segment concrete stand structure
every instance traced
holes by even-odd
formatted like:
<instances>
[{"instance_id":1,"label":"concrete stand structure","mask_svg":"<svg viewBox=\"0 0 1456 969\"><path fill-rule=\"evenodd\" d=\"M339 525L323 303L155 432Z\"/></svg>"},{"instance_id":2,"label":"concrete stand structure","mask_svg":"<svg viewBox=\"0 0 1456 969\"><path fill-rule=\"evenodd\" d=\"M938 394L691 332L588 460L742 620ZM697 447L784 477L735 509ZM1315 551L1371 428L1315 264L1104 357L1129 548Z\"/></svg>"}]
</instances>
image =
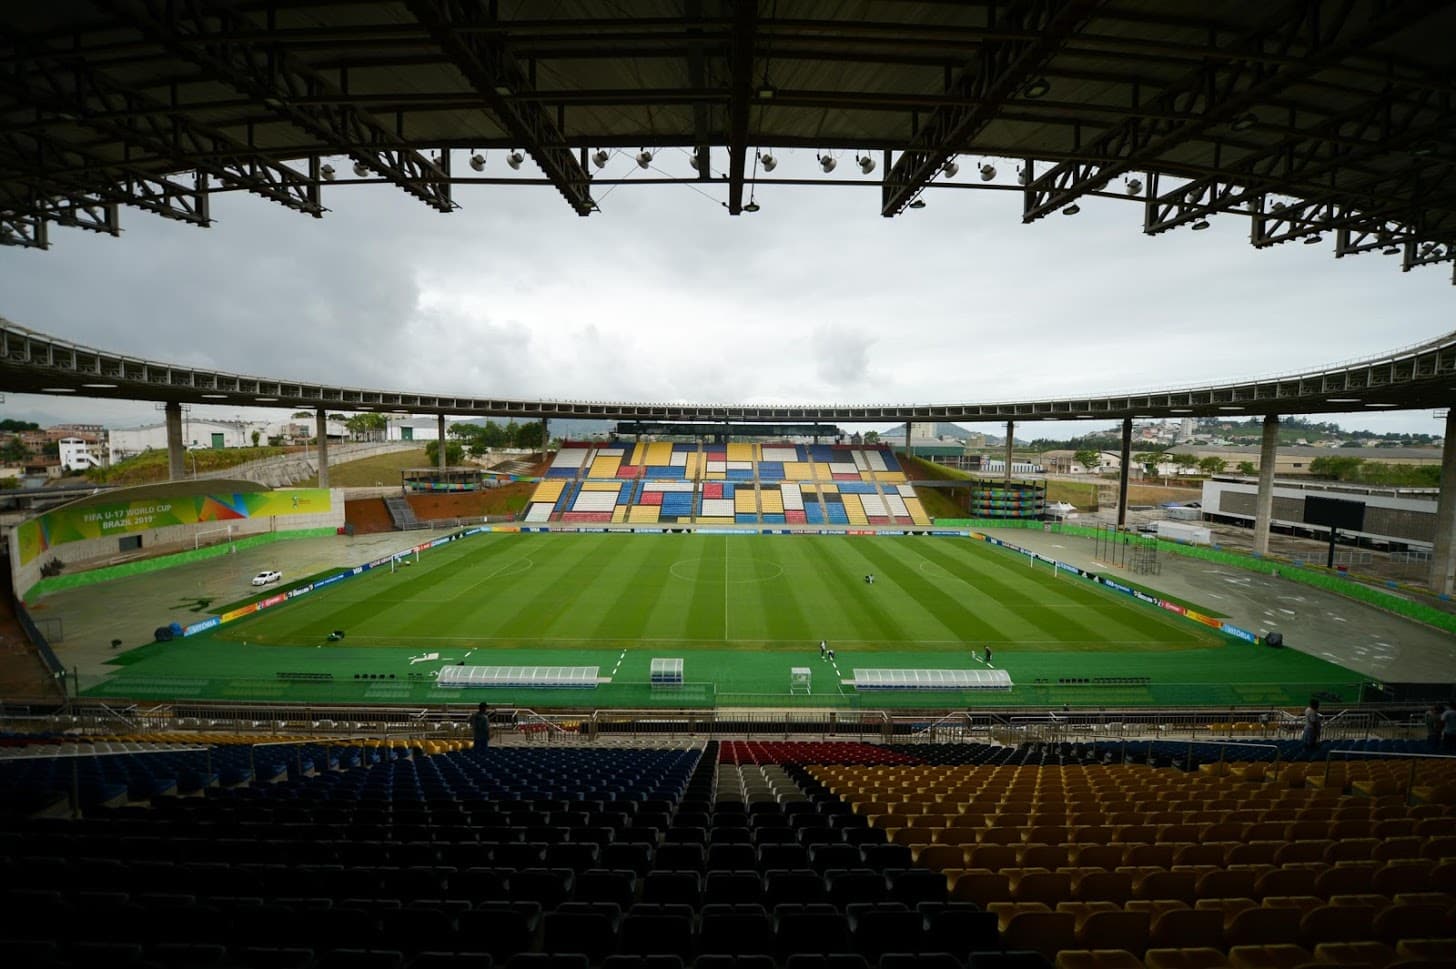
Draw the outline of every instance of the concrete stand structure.
<instances>
[{"instance_id":1,"label":"concrete stand structure","mask_svg":"<svg viewBox=\"0 0 1456 969\"><path fill-rule=\"evenodd\" d=\"M318 408L315 415L316 421L315 435L318 454L318 488L329 488L328 471L327 428L327 414L325 408Z\"/></svg>"},{"instance_id":2,"label":"concrete stand structure","mask_svg":"<svg viewBox=\"0 0 1456 969\"><path fill-rule=\"evenodd\" d=\"M1129 475L1131 459L1132 418L1124 418L1122 427L1120 454L1119 487L1117 518L1118 528L1125 527L1127 516Z\"/></svg>"},{"instance_id":3,"label":"concrete stand structure","mask_svg":"<svg viewBox=\"0 0 1456 969\"><path fill-rule=\"evenodd\" d=\"M1445 423L1436 528L1429 584L1432 592L1449 596L1456 592L1456 406L1447 411Z\"/></svg>"},{"instance_id":4,"label":"concrete stand structure","mask_svg":"<svg viewBox=\"0 0 1456 969\"><path fill-rule=\"evenodd\" d=\"M436 416L438 422L437 433L437 466L443 472L448 467L447 460L446 417L443 412Z\"/></svg>"},{"instance_id":5,"label":"concrete stand structure","mask_svg":"<svg viewBox=\"0 0 1456 969\"><path fill-rule=\"evenodd\" d=\"M174 402L166 402L164 412L166 431L169 473L169 480L181 480L185 475L185 443L183 439L182 416L181 404Z\"/></svg>"},{"instance_id":6,"label":"concrete stand structure","mask_svg":"<svg viewBox=\"0 0 1456 969\"><path fill-rule=\"evenodd\" d=\"M1279 416L1271 414L1264 417L1262 433L1258 491L1255 504L1254 553L1259 556L1268 555L1273 503L1273 486L1277 455Z\"/></svg>"},{"instance_id":7,"label":"concrete stand structure","mask_svg":"<svg viewBox=\"0 0 1456 969\"><path fill-rule=\"evenodd\" d=\"M1015 425L1014 421L1008 421L1006 425L1005 460L1004 478L1005 484L1009 487L1011 481L1012 475L1013 452L1014 446L1014 433Z\"/></svg>"}]
</instances>

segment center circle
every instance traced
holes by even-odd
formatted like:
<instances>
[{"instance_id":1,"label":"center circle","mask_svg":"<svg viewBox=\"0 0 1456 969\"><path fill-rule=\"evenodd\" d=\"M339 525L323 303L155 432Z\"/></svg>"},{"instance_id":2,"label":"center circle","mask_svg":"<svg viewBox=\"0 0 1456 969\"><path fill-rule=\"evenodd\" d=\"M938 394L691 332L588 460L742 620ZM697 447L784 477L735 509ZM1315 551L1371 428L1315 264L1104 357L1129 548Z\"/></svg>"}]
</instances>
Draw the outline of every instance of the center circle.
<instances>
[{"instance_id":1,"label":"center circle","mask_svg":"<svg viewBox=\"0 0 1456 969\"><path fill-rule=\"evenodd\" d=\"M766 562L751 560L727 563L725 575L720 560L699 559L680 560L671 564L668 572L675 578L697 583L718 584L748 584L768 582L781 578L784 574L782 566L775 562ZM688 571L705 563L710 567L705 570L699 568L698 575Z\"/></svg>"}]
</instances>

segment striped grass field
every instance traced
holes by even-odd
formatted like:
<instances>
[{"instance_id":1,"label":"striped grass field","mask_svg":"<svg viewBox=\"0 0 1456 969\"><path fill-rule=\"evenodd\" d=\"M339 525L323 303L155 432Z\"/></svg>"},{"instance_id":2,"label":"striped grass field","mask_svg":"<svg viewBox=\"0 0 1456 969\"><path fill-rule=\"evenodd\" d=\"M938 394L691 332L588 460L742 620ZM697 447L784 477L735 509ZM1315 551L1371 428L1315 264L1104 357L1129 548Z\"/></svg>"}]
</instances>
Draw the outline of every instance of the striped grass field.
<instances>
[{"instance_id":1,"label":"striped grass field","mask_svg":"<svg viewBox=\"0 0 1456 969\"><path fill-rule=\"evenodd\" d=\"M1311 689L1340 689L1359 681L1351 672L1293 650L1263 650L1048 567L973 540L930 537L775 536L668 534L489 534L428 550L414 566L372 572L184 642L148 646L123 656L120 679L163 692L170 676L184 678L206 697L443 702L477 697L434 687L433 674L446 664L596 666L612 681L593 690L483 691L478 696L528 705L623 706L651 705L934 704L1301 702ZM857 668L981 668L985 646L1017 686L1010 694L856 694L842 682ZM678 693L647 688L652 657L683 657L689 687ZM811 696L788 697L789 668L810 666L814 681ZM298 674L333 673L332 683L302 682ZM820 639L835 649L834 663L819 659ZM346 631L343 642L326 642L334 629Z\"/></svg>"}]
</instances>

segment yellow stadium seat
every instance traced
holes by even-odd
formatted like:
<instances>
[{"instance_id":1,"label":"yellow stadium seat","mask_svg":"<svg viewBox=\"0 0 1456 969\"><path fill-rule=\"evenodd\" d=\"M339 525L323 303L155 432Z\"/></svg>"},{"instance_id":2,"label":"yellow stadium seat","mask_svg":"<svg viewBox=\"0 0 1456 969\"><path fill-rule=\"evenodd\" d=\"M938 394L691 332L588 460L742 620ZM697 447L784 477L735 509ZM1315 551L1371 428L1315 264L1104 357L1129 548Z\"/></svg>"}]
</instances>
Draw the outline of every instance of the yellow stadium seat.
<instances>
[{"instance_id":1,"label":"yellow stadium seat","mask_svg":"<svg viewBox=\"0 0 1456 969\"><path fill-rule=\"evenodd\" d=\"M1145 953L1144 962L1147 969L1228 969L1230 964L1224 954L1215 948L1205 947L1187 947L1185 948L1162 948L1150 949Z\"/></svg>"},{"instance_id":2,"label":"yellow stadium seat","mask_svg":"<svg viewBox=\"0 0 1456 969\"><path fill-rule=\"evenodd\" d=\"M1307 950L1292 944L1238 946L1230 948L1228 953L1230 965L1236 969L1294 969L1312 961L1311 955Z\"/></svg>"}]
</instances>

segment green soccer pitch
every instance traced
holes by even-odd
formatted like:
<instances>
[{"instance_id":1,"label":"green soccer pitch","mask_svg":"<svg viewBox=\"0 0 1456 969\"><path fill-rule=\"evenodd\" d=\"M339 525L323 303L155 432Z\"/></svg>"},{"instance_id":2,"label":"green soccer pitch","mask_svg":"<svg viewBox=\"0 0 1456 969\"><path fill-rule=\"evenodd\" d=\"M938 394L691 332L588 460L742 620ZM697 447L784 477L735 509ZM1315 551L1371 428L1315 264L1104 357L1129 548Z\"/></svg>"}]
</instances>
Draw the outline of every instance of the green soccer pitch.
<instances>
[{"instance_id":1,"label":"green soccer pitch","mask_svg":"<svg viewBox=\"0 0 1456 969\"><path fill-rule=\"evenodd\" d=\"M426 552L409 567L378 569L187 640L151 644L119 656L115 674L87 692L203 698L353 702L500 702L532 707L755 706L995 706L999 705L1298 704L1321 690L1355 700L1359 675L1298 651L1259 648L1037 562L969 538L656 534L503 534L473 536ZM846 683L855 668L984 669L983 648L1015 684L1011 692L856 692ZM596 666L605 681L593 689L445 689L434 684L440 668L465 665ZM651 689L648 668L655 657L684 659L684 687ZM811 693L789 695L791 666L811 669ZM835 651L833 662L819 657L821 639ZM343 641L329 642L332 630L344 630Z\"/></svg>"}]
</instances>

